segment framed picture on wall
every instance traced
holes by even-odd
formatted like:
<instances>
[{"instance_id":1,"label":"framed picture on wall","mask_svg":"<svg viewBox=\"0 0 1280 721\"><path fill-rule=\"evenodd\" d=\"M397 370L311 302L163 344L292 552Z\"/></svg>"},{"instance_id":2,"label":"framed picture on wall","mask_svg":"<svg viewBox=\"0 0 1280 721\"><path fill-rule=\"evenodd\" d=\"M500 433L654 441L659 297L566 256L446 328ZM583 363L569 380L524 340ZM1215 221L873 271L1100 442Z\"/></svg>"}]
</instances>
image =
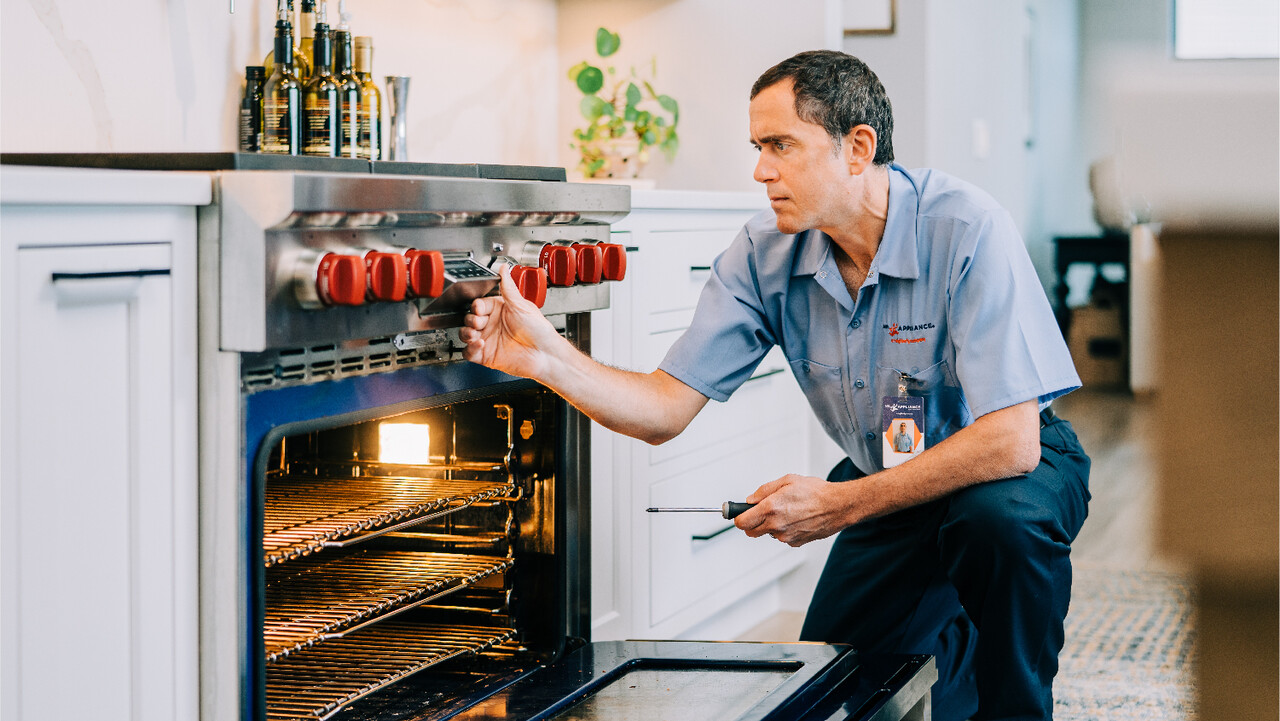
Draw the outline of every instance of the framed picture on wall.
<instances>
[{"instance_id":1,"label":"framed picture on wall","mask_svg":"<svg viewBox=\"0 0 1280 721\"><path fill-rule=\"evenodd\" d=\"M896 0L842 0L844 23L844 35L890 35L895 32L896 18Z\"/></svg>"}]
</instances>

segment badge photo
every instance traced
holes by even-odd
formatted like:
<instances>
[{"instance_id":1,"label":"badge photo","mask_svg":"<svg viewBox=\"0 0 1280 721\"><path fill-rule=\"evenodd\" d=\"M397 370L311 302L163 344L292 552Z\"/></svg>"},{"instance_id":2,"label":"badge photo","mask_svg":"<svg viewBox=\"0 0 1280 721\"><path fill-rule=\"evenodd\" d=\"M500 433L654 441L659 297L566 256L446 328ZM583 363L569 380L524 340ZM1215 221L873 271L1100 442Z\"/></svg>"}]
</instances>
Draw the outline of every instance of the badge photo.
<instances>
[{"instance_id":1,"label":"badge photo","mask_svg":"<svg viewBox=\"0 0 1280 721\"><path fill-rule=\"evenodd\" d=\"M896 397L884 397L882 405L882 423L883 467L891 468L909 460L924 450L925 446L924 429L924 399L919 397L900 396Z\"/></svg>"}]
</instances>

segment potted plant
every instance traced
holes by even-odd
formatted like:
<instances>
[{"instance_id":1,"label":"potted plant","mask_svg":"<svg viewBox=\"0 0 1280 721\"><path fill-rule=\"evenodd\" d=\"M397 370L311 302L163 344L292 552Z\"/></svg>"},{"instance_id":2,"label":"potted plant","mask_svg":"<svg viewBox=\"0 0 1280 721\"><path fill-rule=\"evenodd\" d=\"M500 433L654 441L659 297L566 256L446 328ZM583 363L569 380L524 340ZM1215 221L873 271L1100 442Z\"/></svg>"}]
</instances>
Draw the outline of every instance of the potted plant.
<instances>
[{"instance_id":1,"label":"potted plant","mask_svg":"<svg viewBox=\"0 0 1280 721\"><path fill-rule=\"evenodd\" d=\"M579 151L579 168L585 178L627 179L636 177L649 158L651 149L656 147L664 152L668 160L673 159L679 147L677 131L679 109L677 101L654 90L650 79L656 75L656 58L651 61L649 75L641 76L633 65L626 75L620 75L612 65L582 61L568 70L569 78L583 94L578 107L586 125L574 129L572 147ZM620 47L620 35L599 27L596 36L596 51L601 61L614 55Z\"/></svg>"}]
</instances>

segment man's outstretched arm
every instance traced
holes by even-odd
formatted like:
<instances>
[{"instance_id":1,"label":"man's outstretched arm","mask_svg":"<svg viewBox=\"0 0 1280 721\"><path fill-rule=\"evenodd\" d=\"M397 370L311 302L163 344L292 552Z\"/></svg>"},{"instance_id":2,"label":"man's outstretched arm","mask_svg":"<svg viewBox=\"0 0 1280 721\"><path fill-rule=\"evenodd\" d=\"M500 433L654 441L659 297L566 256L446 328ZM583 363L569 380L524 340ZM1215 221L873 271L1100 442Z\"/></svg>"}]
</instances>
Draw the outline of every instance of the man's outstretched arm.
<instances>
[{"instance_id":1,"label":"man's outstretched arm","mask_svg":"<svg viewBox=\"0 0 1280 721\"><path fill-rule=\"evenodd\" d=\"M475 299L459 335L466 345L464 356L467 360L511 374L533 379L552 389L592 419L612 430L656 445L679 434L708 401L706 397L663 371L657 370L647 374L621 370L600 363L580 352L561 336L535 305L523 298L505 267L500 272L500 296Z\"/></svg>"}]
</instances>

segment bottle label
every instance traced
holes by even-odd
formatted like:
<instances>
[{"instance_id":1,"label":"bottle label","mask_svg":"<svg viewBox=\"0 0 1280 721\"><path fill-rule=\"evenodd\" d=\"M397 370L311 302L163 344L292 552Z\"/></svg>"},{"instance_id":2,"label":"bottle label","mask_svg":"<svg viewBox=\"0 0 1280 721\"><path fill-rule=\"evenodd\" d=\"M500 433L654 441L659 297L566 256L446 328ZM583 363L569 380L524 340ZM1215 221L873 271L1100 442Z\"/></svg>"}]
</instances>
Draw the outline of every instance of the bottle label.
<instances>
[{"instance_id":1,"label":"bottle label","mask_svg":"<svg viewBox=\"0 0 1280 721\"><path fill-rule=\"evenodd\" d=\"M250 107L242 107L240 113L239 136L239 149L244 152L257 152L259 149L259 137L255 114Z\"/></svg>"},{"instance_id":2,"label":"bottle label","mask_svg":"<svg viewBox=\"0 0 1280 721\"><path fill-rule=\"evenodd\" d=\"M261 152L289 154L295 153L297 149L293 146L296 131L292 126L291 104L287 96L264 97L263 110L263 126L264 130L261 145Z\"/></svg>"},{"instance_id":3,"label":"bottle label","mask_svg":"<svg viewBox=\"0 0 1280 721\"><path fill-rule=\"evenodd\" d=\"M354 93L348 94L344 93L341 110L342 115L341 140L341 156L354 158L359 157L358 150L362 114L358 95ZM353 100L350 95L357 95Z\"/></svg>"},{"instance_id":4,"label":"bottle label","mask_svg":"<svg viewBox=\"0 0 1280 721\"><path fill-rule=\"evenodd\" d=\"M335 103L327 102L323 98L315 102L307 102L304 108L304 120L305 138L303 146L303 154L331 157L335 155L335 134L333 124Z\"/></svg>"}]
</instances>

